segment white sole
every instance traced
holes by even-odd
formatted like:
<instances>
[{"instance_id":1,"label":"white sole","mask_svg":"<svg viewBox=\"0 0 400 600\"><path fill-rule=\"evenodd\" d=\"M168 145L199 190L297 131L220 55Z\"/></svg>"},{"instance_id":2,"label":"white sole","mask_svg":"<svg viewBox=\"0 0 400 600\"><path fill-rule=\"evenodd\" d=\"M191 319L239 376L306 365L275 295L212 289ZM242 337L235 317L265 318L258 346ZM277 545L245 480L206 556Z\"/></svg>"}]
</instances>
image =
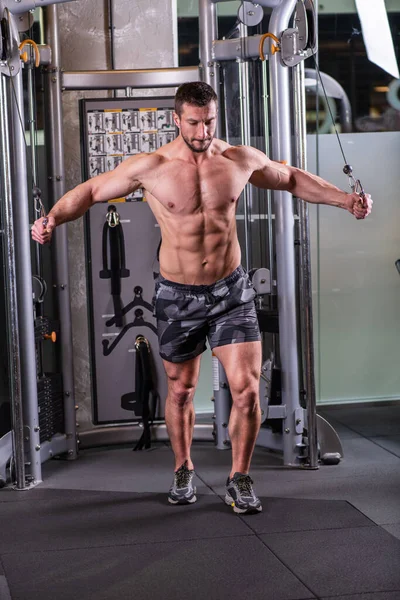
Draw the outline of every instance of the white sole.
<instances>
[{"instance_id":1,"label":"white sole","mask_svg":"<svg viewBox=\"0 0 400 600\"><path fill-rule=\"evenodd\" d=\"M197 501L197 497L195 496L188 500L185 499L181 500L175 500L169 497L168 498L168 502L174 505L181 504L179 505L190 504L195 503Z\"/></svg>"},{"instance_id":2,"label":"white sole","mask_svg":"<svg viewBox=\"0 0 400 600\"><path fill-rule=\"evenodd\" d=\"M232 507L235 513L238 514L248 514L262 512L262 505L257 508L242 509L236 506L234 501L232 497L227 493L225 497L225 502L228 506Z\"/></svg>"}]
</instances>

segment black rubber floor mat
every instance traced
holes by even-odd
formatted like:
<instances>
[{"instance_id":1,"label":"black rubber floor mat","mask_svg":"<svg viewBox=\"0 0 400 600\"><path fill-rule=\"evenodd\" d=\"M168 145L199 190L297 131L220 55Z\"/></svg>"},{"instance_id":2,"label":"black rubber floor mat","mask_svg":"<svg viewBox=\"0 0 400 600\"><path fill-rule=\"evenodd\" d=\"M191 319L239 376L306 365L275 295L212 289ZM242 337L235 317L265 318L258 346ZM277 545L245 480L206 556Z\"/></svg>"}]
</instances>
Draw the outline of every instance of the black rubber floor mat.
<instances>
[{"instance_id":1,"label":"black rubber floor mat","mask_svg":"<svg viewBox=\"0 0 400 600\"><path fill-rule=\"evenodd\" d=\"M279 498L273 498L263 499L263 512L255 519L250 516L243 517L250 528L259 534L282 532L289 532L331 529L337 529L374 526L374 523L346 501L334 500Z\"/></svg>"},{"instance_id":2,"label":"black rubber floor mat","mask_svg":"<svg viewBox=\"0 0 400 600\"><path fill-rule=\"evenodd\" d=\"M139 494L115 492L94 492L67 490L38 489L29 491L29 500L13 504L8 502L1 504L1 520L0 555L13 552L27 552L41 550L61 550L73 548L87 548L125 544L176 542L201 538L213 538L254 534L244 522L234 515L231 508L225 505L218 496L201 496L194 505L176 506L167 503L167 494Z\"/></svg>"},{"instance_id":3,"label":"black rubber floor mat","mask_svg":"<svg viewBox=\"0 0 400 600\"><path fill-rule=\"evenodd\" d=\"M13 600L41 600L45 599L70 600L76 598L80 600L168 600L183 598L194 600L242 600L246 598L253 600L307 600L313 598L313 594L274 556L256 536L219 539L208 539L187 541L176 543L150 544L52 552L37 552L25 554L9 554L4 557L4 564Z\"/></svg>"},{"instance_id":4,"label":"black rubber floor mat","mask_svg":"<svg viewBox=\"0 0 400 600\"><path fill-rule=\"evenodd\" d=\"M400 590L400 541L378 526L347 529L274 534L261 536L264 542L293 573L319 597L324 597Z\"/></svg>"}]
</instances>

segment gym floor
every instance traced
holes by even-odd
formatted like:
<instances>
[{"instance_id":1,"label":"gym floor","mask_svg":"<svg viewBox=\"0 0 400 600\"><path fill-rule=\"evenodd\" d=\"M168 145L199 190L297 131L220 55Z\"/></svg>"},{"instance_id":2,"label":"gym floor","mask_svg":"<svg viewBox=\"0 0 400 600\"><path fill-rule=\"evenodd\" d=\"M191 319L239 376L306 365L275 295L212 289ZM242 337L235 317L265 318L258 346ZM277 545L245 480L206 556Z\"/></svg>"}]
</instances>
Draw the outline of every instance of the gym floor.
<instances>
[{"instance_id":1,"label":"gym floor","mask_svg":"<svg viewBox=\"0 0 400 600\"><path fill-rule=\"evenodd\" d=\"M192 453L197 475L198 502L189 506L172 506L167 503L166 494L172 481L173 457L168 444L158 444L148 451L134 453L127 447L85 450L75 462L53 460L43 466L44 483L28 492L0 491L0 600L125 600L168 600L182 597L194 600L312 600L400 600L400 408L399 404L353 408L341 407L319 411L336 429L342 441L345 456L339 465L308 471L282 467L280 458L260 448L256 449L251 472L256 492L263 500L263 513L240 518L223 502L224 486L230 467L230 451L217 451L211 443L195 443Z\"/></svg>"}]
</instances>

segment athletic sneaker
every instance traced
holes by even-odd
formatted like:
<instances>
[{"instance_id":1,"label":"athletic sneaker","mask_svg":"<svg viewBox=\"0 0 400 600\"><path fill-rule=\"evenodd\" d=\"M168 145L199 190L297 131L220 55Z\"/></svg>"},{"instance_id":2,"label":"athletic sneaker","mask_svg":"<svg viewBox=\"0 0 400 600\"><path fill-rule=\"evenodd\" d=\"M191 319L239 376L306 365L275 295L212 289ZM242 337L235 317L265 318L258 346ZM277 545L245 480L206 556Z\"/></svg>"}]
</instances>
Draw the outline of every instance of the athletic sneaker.
<instances>
[{"instance_id":1,"label":"athletic sneaker","mask_svg":"<svg viewBox=\"0 0 400 600\"><path fill-rule=\"evenodd\" d=\"M262 507L260 499L256 496L252 487L253 482L250 476L247 474L236 472L231 480L228 478L226 486L226 493L225 500L226 504L233 507L235 513L242 514L254 514L262 511Z\"/></svg>"},{"instance_id":2,"label":"athletic sneaker","mask_svg":"<svg viewBox=\"0 0 400 600\"><path fill-rule=\"evenodd\" d=\"M173 482L168 495L168 501L173 504L190 504L196 502L196 487L193 486L192 481L194 474L194 470L189 470L187 467L187 460L175 473Z\"/></svg>"}]
</instances>

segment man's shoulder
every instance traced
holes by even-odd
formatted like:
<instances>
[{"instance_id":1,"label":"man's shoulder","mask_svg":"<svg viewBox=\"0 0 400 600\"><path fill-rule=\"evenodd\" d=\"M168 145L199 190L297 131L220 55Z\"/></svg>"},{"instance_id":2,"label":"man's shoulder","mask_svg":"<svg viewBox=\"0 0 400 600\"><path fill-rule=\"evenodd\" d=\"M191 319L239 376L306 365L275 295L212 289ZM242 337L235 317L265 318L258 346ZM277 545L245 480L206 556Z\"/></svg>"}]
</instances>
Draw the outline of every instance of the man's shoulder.
<instances>
[{"instance_id":1,"label":"man's shoulder","mask_svg":"<svg viewBox=\"0 0 400 600\"><path fill-rule=\"evenodd\" d=\"M150 168L155 168L160 165L165 161L165 157L164 157L156 151L157 152L145 153L141 153L128 158L125 162L126 166L133 169L137 170L142 168L146 170Z\"/></svg>"},{"instance_id":2,"label":"man's shoulder","mask_svg":"<svg viewBox=\"0 0 400 600\"><path fill-rule=\"evenodd\" d=\"M222 152L223 156L230 160L237 162L246 166L251 166L253 167L260 162L264 154L257 149L250 146L242 145L233 146L227 145L227 148Z\"/></svg>"}]
</instances>

